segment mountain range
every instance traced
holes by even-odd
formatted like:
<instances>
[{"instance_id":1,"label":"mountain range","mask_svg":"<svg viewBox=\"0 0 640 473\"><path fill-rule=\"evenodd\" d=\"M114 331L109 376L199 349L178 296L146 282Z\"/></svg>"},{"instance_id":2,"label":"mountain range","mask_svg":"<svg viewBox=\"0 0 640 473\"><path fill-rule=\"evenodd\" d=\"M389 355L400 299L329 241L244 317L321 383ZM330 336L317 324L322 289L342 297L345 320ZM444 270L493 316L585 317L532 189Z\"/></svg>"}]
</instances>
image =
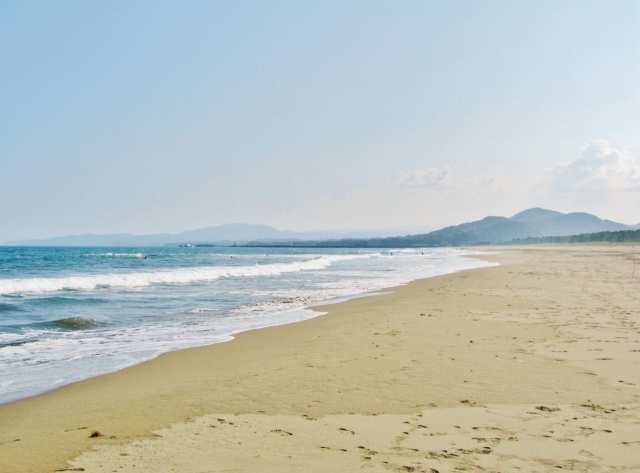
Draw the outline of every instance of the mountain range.
<instances>
[{"instance_id":1,"label":"mountain range","mask_svg":"<svg viewBox=\"0 0 640 473\"><path fill-rule=\"evenodd\" d=\"M432 230L433 226L394 228L384 228L375 230L327 231L298 232L278 229L267 225L241 224L225 224L222 225L187 231L176 234L161 234L137 235L125 233L121 234L92 234L61 236L35 240L15 240L2 243L7 246L82 246L105 247L137 247L175 245L190 243L201 243L221 245L245 244L250 241L258 241L263 242L278 241L319 240L353 238L364 239L368 238L404 235L408 233Z\"/></svg>"},{"instance_id":2,"label":"mountain range","mask_svg":"<svg viewBox=\"0 0 640 473\"><path fill-rule=\"evenodd\" d=\"M247 246L312 246L318 247L385 248L456 246L483 243L504 243L519 239L553 236L562 236L611 231L634 230L640 228L640 224L631 226L607 220L603 220L594 215L581 212L564 214L556 211L539 208L532 208L519 213L509 218L505 217L492 216L476 221L448 227L428 233L398 237L330 240L311 242L291 242L287 245L282 242L251 242Z\"/></svg>"},{"instance_id":3,"label":"mountain range","mask_svg":"<svg viewBox=\"0 0 640 473\"><path fill-rule=\"evenodd\" d=\"M448 227L426 233L416 233L426 227L331 232L327 231L301 232L279 230L267 225L229 224L192 230L176 234L135 235L131 234L73 235L38 240L16 241L5 243L5 245L26 246L154 246L189 244L213 244L221 246L239 245L248 246L349 247L355 248L378 247L396 247L455 246L483 243L504 243L519 239L575 235L602 232L640 229L640 224L632 226L601 219L594 215L582 212L565 213L539 208L531 208L510 217L490 216L481 220Z\"/></svg>"}]
</instances>

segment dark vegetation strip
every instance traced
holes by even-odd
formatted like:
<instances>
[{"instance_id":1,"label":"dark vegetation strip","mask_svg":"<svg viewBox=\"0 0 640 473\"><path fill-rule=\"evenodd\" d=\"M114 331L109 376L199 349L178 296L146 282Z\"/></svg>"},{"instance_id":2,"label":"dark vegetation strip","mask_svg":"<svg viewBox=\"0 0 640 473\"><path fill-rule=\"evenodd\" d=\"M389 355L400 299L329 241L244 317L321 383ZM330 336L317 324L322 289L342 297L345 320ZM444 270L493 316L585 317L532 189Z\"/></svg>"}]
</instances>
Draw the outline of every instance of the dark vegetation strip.
<instances>
[{"instance_id":1,"label":"dark vegetation strip","mask_svg":"<svg viewBox=\"0 0 640 473\"><path fill-rule=\"evenodd\" d=\"M297 241L277 243L267 243L255 242L244 245L252 247L292 248L411 248L491 245L495 244L506 245L538 244L543 243L577 243L600 242L640 242L640 230L624 230L622 231L610 231L564 236L531 237L515 239L508 241L493 241L487 238L479 241L477 234L464 233L460 234L436 237L432 235L412 235L404 237L377 238L367 239L349 239L325 241Z\"/></svg>"},{"instance_id":2,"label":"dark vegetation strip","mask_svg":"<svg viewBox=\"0 0 640 473\"><path fill-rule=\"evenodd\" d=\"M531 237L513 240L504 244L525 244L548 243L576 243L599 242L640 242L640 230L625 230L616 232L609 231L566 236Z\"/></svg>"}]
</instances>

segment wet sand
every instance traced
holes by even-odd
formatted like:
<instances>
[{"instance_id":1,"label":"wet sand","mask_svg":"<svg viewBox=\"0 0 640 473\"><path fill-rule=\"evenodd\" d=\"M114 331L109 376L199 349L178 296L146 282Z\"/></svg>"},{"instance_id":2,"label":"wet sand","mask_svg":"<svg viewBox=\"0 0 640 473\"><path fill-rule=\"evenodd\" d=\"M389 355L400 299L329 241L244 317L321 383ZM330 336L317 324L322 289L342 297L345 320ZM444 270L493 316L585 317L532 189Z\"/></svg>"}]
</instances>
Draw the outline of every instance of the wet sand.
<instances>
[{"instance_id":1,"label":"wet sand","mask_svg":"<svg viewBox=\"0 0 640 473\"><path fill-rule=\"evenodd\" d=\"M632 279L632 246L491 248L483 258L502 265L417 281L384 294L315 309L329 313L307 321L240 334L231 342L166 354L131 368L68 386L45 395L0 406L0 472L45 472L75 468L89 472L338 471L457 471L461 470L556 471L560 468L582 471L638 471L640 464L640 273Z\"/></svg>"}]
</instances>

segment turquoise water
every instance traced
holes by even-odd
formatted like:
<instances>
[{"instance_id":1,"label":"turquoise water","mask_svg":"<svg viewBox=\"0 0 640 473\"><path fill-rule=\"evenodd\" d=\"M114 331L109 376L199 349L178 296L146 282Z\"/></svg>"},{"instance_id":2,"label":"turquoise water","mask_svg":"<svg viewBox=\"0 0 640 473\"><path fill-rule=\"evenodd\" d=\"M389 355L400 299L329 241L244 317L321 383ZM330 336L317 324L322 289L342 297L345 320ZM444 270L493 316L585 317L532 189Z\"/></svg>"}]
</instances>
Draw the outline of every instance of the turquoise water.
<instances>
[{"instance_id":1,"label":"turquoise water","mask_svg":"<svg viewBox=\"0 0 640 473\"><path fill-rule=\"evenodd\" d=\"M303 320L318 314L302 308L312 303L364 293L430 276L487 265L483 262L462 257L465 251L449 249L403 250L393 252L385 250L219 248L72 248L0 247L0 403L41 393L69 383L136 364L168 351L230 340L233 334L246 330Z\"/></svg>"}]
</instances>

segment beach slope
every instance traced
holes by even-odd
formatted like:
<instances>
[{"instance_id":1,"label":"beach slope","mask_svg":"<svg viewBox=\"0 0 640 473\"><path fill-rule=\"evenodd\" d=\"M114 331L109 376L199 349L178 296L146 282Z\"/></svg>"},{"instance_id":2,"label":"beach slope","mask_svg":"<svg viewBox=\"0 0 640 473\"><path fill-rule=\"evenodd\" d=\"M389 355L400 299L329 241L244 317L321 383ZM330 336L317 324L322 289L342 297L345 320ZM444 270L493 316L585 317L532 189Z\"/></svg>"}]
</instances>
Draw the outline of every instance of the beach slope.
<instances>
[{"instance_id":1,"label":"beach slope","mask_svg":"<svg viewBox=\"0 0 640 473\"><path fill-rule=\"evenodd\" d=\"M41 396L0 406L0 472L43 472L76 468L87 472L166 471L194 472L215 471L349 471L362 468L374 471L457 471L462 468L512 471L556 471L561 468L583 471L636 471L640 466L640 294L640 274L632 278L631 246L563 247L500 248L480 257L502 265L417 281L382 294L315 309L328 314L302 322L243 333L231 342L165 354L154 360L114 373L77 383Z\"/></svg>"}]
</instances>

